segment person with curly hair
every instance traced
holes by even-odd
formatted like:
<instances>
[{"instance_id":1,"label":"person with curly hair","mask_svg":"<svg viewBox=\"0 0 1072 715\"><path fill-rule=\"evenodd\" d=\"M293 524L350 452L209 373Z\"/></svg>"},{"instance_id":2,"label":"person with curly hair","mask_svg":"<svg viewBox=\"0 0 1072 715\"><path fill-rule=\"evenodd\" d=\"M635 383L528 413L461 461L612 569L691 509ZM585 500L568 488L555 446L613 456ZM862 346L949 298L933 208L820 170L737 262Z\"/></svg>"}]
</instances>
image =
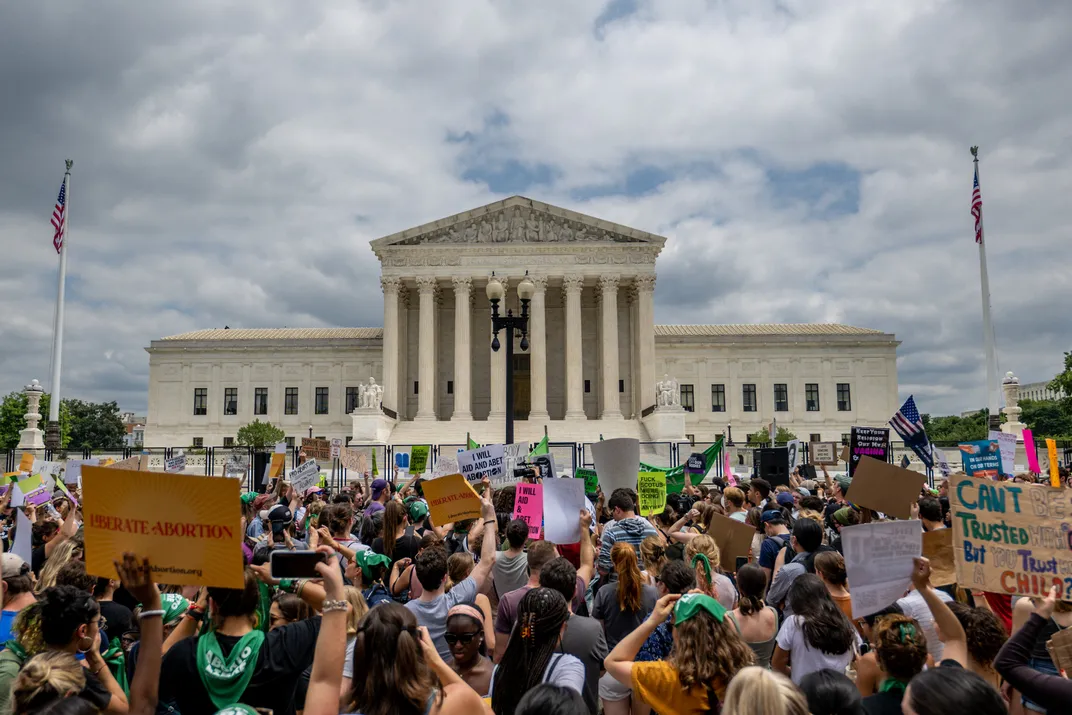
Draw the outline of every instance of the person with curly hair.
<instances>
[{"instance_id":1,"label":"person with curly hair","mask_svg":"<svg viewBox=\"0 0 1072 715\"><path fill-rule=\"evenodd\" d=\"M967 637L968 657L968 669L974 672L996 688L1001 688L1001 679L993 665L995 659L1008 638L1007 634L998 616L991 611L984 608L972 608L964 604L955 602L947 604L963 627Z\"/></svg>"},{"instance_id":2,"label":"person with curly hair","mask_svg":"<svg viewBox=\"0 0 1072 715\"><path fill-rule=\"evenodd\" d=\"M833 600L819 578L813 574L805 573L795 578L789 590L788 600L794 613L785 619L779 631L772 660L773 669L791 677L797 685L808 673L825 668L842 671L852 662L862 642L853 625Z\"/></svg>"},{"instance_id":3,"label":"person with curly hair","mask_svg":"<svg viewBox=\"0 0 1072 715\"><path fill-rule=\"evenodd\" d=\"M690 540L685 550L685 563L694 569L697 587L703 592L719 601L725 609L730 610L736 606L738 595L732 581L722 573L720 561L721 553L717 544L711 536L704 534Z\"/></svg>"},{"instance_id":4,"label":"person with curly hair","mask_svg":"<svg viewBox=\"0 0 1072 715\"><path fill-rule=\"evenodd\" d=\"M902 615L888 615L877 622L872 631L872 641L874 657L883 674L877 692L866 697L862 703L867 715L885 715L890 712L896 715L901 712L901 703L906 689L910 681L923 670L928 658L926 637L919 623L912 618Z\"/></svg>"},{"instance_id":5,"label":"person with curly hair","mask_svg":"<svg viewBox=\"0 0 1072 715\"><path fill-rule=\"evenodd\" d=\"M605 662L607 673L621 684L632 688L634 698L648 704L654 711L668 715L698 715L717 711L726 694L726 689L738 671L754 663L754 653L739 636L737 627L727 610L715 598L699 593L690 593L685 595L669 594L660 598L650 616L611 651ZM667 659L650 662L636 662L637 652L656 628L673 613L674 646Z\"/></svg>"}]
</instances>

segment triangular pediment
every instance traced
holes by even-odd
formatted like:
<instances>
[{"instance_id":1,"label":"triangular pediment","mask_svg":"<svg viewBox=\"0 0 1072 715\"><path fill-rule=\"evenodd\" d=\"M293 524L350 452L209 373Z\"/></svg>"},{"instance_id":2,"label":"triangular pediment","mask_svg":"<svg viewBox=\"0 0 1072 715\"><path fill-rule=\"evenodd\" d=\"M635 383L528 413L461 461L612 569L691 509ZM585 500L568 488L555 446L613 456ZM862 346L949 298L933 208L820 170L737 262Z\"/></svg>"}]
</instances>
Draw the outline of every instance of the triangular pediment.
<instances>
[{"instance_id":1,"label":"triangular pediment","mask_svg":"<svg viewBox=\"0 0 1072 715\"><path fill-rule=\"evenodd\" d=\"M506 199L390 235L370 242L374 251L396 247L426 246L469 246L519 244L596 244L600 243L646 245L662 247L665 241L663 237L520 196Z\"/></svg>"}]
</instances>

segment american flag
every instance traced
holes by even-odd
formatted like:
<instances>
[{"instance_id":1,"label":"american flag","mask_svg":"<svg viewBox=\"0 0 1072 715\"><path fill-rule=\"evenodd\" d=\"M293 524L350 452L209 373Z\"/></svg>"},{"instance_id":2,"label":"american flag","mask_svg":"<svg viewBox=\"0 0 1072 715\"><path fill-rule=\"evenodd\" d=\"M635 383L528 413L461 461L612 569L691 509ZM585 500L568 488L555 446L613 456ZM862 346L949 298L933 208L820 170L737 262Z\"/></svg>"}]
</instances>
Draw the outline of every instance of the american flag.
<instances>
[{"instance_id":1,"label":"american flag","mask_svg":"<svg viewBox=\"0 0 1072 715\"><path fill-rule=\"evenodd\" d=\"M66 198L66 182L61 183L61 187L53 213L51 222L55 229L53 243L57 253L61 253L63 244L66 226L65 208Z\"/></svg>"},{"instance_id":2,"label":"american flag","mask_svg":"<svg viewBox=\"0 0 1072 715\"><path fill-rule=\"evenodd\" d=\"M919 413L914 401L914 397L910 396L889 422L897 434L902 438L906 445L912 449L928 467L933 467L933 460L931 452L931 446L928 439Z\"/></svg>"},{"instance_id":3,"label":"american flag","mask_svg":"<svg viewBox=\"0 0 1072 715\"><path fill-rule=\"evenodd\" d=\"M978 176L978 167L976 164L974 175L974 180L971 204L971 213L975 220L975 239L976 243L982 243L983 239L982 210L982 202Z\"/></svg>"}]
</instances>

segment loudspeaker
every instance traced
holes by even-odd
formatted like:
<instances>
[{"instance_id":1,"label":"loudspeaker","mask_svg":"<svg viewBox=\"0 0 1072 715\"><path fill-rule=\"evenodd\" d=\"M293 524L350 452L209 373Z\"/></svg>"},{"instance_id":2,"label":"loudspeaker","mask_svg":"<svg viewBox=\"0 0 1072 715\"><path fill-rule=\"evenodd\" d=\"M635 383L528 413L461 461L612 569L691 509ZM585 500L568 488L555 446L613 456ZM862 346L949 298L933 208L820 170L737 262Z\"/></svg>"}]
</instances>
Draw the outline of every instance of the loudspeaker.
<instances>
[{"instance_id":1,"label":"loudspeaker","mask_svg":"<svg viewBox=\"0 0 1072 715\"><path fill-rule=\"evenodd\" d=\"M788 448L766 448L754 450L753 463L756 476L769 482L772 488L779 485L789 485L789 461Z\"/></svg>"}]
</instances>

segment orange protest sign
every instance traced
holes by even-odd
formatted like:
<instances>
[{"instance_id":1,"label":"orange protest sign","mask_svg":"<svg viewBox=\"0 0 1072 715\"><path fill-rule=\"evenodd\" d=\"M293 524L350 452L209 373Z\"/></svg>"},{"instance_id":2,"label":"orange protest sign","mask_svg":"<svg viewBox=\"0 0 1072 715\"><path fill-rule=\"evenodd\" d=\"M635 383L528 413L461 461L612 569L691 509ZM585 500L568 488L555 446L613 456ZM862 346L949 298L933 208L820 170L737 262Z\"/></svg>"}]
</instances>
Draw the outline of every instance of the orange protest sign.
<instances>
[{"instance_id":1,"label":"orange protest sign","mask_svg":"<svg viewBox=\"0 0 1072 715\"><path fill-rule=\"evenodd\" d=\"M479 517L481 513L481 499L477 493L461 474L451 474L421 483L429 508L433 523L438 526L466 519Z\"/></svg>"},{"instance_id":2,"label":"orange protest sign","mask_svg":"<svg viewBox=\"0 0 1072 715\"><path fill-rule=\"evenodd\" d=\"M1055 439L1046 439L1051 485L1054 488L1061 488L1059 472L1059 466L1056 443Z\"/></svg>"},{"instance_id":3,"label":"orange protest sign","mask_svg":"<svg viewBox=\"0 0 1072 715\"><path fill-rule=\"evenodd\" d=\"M277 478L282 476L284 471L285 466L286 454L278 453L274 453L272 456L269 473L269 478Z\"/></svg>"},{"instance_id":4,"label":"orange protest sign","mask_svg":"<svg viewBox=\"0 0 1072 715\"><path fill-rule=\"evenodd\" d=\"M157 473L150 474L89 466L83 466L82 496L84 520L86 569L92 575L115 577L114 561L126 550L151 560L154 580L161 583L242 588L244 582L241 526L240 487L238 480Z\"/></svg>"},{"instance_id":5,"label":"orange protest sign","mask_svg":"<svg viewBox=\"0 0 1072 715\"><path fill-rule=\"evenodd\" d=\"M25 451L21 456L18 472L30 472L32 468L36 457L31 453Z\"/></svg>"}]
</instances>

